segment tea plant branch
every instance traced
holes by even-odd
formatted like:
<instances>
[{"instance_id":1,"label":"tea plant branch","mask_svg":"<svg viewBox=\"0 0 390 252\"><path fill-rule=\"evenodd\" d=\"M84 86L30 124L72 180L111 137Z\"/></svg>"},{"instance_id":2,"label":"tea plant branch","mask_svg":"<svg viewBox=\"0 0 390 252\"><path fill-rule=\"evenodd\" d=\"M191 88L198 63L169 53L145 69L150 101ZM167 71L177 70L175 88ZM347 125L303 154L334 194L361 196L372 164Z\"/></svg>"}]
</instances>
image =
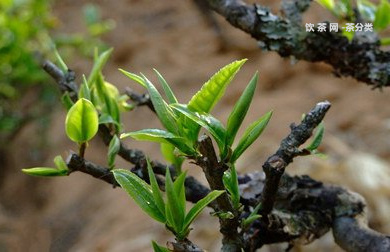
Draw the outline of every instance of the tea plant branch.
<instances>
[{"instance_id":1,"label":"tea plant branch","mask_svg":"<svg viewBox=\"0 0 390 252\"><path fill-rule=\"evenodd\" d=\"M144 106L146 105L151 111L155 112L155 110L151 101L148 93L142 94L140 94L136 92L130 88L127 87L125 91L125 92L135 104L137 106Z\"/></svg>"},{"instance_id":2,"label":"tea plant branch","mask_svg":"<svg viewBox=\"0 0 390 252\"><path fill-rule=\"evenodd\" d=\"M85 159L81 157L75 153L71 153L68 157L66 161L67 165L69 169L69 174L78 171L83 173L88 174L96 178L106 182L114 186L114 187L118 187L119 185L116 181L110 169L96 164ZM186 199L190 202L195 203L205 197L210 191L207 187L202 184L192 176L187 176L185 182L186 195ZM165 175L165 171L166 167L158 166L154 166L153 169L155 173L161 175ZM142 171L136 167L132 171L145 180L147 180L147 177L143 175ZM162 190L164 187L164 182L160 180ZM214 206L212 203L210 206ZM172 169L172 170L174 174L174 170Z\"/></svg>"},{"instance_id":3,"label":"tea plant branch","mask_svg":"<svg viewBox=\"0 0 390 252\"><path fill-rule=\"evenodd\" d=\"M210 137L203 135L198 139L199 146L198 148L201 155L196 161L196 162L203 170L210 186L211 190L225 190L225 187L223 183L223 175L227 168L226 164L219 162L217 157ZM239 225L238 212L234 208L227 194L225 193L215 200L219 212L232 214L232 217L227 218L221 217L219 218L220 224L220 231L223 235L222 245L222 251L241 251L242 241L237 229Z\"/></svg>"},{"instance_id":4,"label":"tea plant branch","mask_svg":"<svg viewBox=\"0 0 390 252\"><path fill-rule=\"evenodd\" d=\"M390 237L375 231L371 229L367 226L367 217L358 217L352 218L347 216L345 217L340 217L335 219L333 225L333 233L336 243L346 251L354 252L359 251L363 252L366 251L379 251L381 252L390 251Z\"/></svg>"},{"instance_id":5,"label":"tea plant branch","mask_svg":"<svg viewBox=\"0 0 390 252\"><path fill-rule=\"evenodd\" d=\"M169 251L178 252L203 252L204 250L200 248L189 240L187 239L185 239L180 241L174 242L168 242L168 248L171 250Z\"/></svg>"},{"instance_id":6,"label":"tea plant branch","mask_svg":"<svg viewBox=\"0 0 390 252\"><path fill-rule=\"evenodd\" d=\"M66 161L66 163L69 169L69 174L76 171L82 172L90 175L96 178L106 182L110 184L114 187L118 187L119 185L116 181L110 169L98 165L86 160L75 153L71 153L68 157Z\"/></svg>"},{"instance_id":7,"label":"tea plant branch","mask_svg":"<svg viewBox=\"0 0 390 252\"><path fill-rule=\"evenodd\" d=\"M304 118L300 125L290 124L291 132L286 138L282 140L279 148L276 153L269 157L263 165L263 169L266 175L265 183L260 202L261 205L260 214L265 217L272 211L274 204L280 180L288 164L292 162L294 157L304 154L298 148L310 138L314 129L320 124L331 105L329 102L325 101L317 104Z\"/></svg>"},{"instance_id":8,"label":"tea plant branch","mask_svg":"<svg viewBox=\"0 0 390 252\"><path fill-rule=\"evenodd\" d=\"M311 1L307 0L303 1L285 1L283 8L286 17L274 15L268 8L258 5L249 5L242 1L238 0L208 0L210 8L222 16L233 26L249 34L255 39L259 41L259 46L263 49L277 52L282 57L293 57L299 60L304 60L310 62L325 62L333 67L335 75L340 76L349 76L373 86L373 88L378 88L390 86L390 69L389 65L390 59L390 52L382 51L375 33L365 33L365 37L361 36L355 36L355 39L351 42L339 32L306 32L304 26L300 25L301 15L308 7Z\"/></svg>"},{"instance_id":9,"label":"tea plant branch","mask_svg":"<svg viewBox=\"0 0 390 252\"><path fill-rule=\"evenodd\" d=\"M189 212L188 216L193 218L200 212L200 205L212 207L220 222L220 231L223 235L222 251L254 251L265 244L283 242L293 243L298 240L308 243L323 235L332 227L336 242L347 251L366 251L373 247L379 251L389 251L389 238L368 228L365 224L365 202L361 197L340 187L327 186L306 176L300 177L291 177L284 173L285 168L297 156L310 154L312 150L318 147L318 136L323 135L319 129L311 145L301 150L299 148L312 134L313 130L319 125L330 107L330 102L319 102L302 120L300 125L291 125L291 132L282 142L276 153L267 159L263 166L265 174L264 179L257 180L248 173L245 179L240 178L240 187L247 187L238 197L233 197L238 190L226 187L225 171L233 172L231 164L223 159L219 160L210 137L202 135L194 146L197 150L196 154L190 156L203 170L210 186L210 190L195 179L182 173L173 183L171 176L176 176L174 167L168 167L158 162L153 162L149 165L143 152L127 148L114 134L118 134L117 129L103 123L98 124L98 115L91 102L84 98L89 93L88 86L82 85L79 99L73 71L62 72L53 63L45 62L45 69L57 82L63 93L68 93L72 100L77 101L70 109L68 115L72 112L81 114L88 118L88 122L95 121L93 130L85 130L87 136L72 134L71 139L76 135L78 142L87 142L97 131L111 151L115 145L115 152L135 166L131 172L120 169L113 170L93 163L74 153L69 154L66 164L59 155L54 160L57 168L38 167L23 170L33 175L48 175L53 174L62 176L77 171L83 172L108 183L115 187L120 185L133 195L135 187L129 187L129 183L136 183L146 194L148 185L143 181L150 182L154 192L166 189L171 201L180 196L180 204L185 205L185 200L198 203ZM190 229L182 229L170 218L169 225L178 237L176 242L167 244L175 251L202 251L186 238ZM143 205L150 215L165 224L161 206L156 204L155 206ZM248 220L252 216L251 209L260 202L260 218ZM165 208L171 214L169 218L173 217L172 212L182 213L177 209ZM356 242L351 242L351 236L344 236L345 232L355 235ZM97 84L109 87L101 77ZM176 100L170 90L166 89L172 100ZM144 197L152 197L158 201L157 193ZM233 204L237 198L241 200L241 204ZM226 189L229 191L229 195L221 191ZM285 13L290 10L286 6ZM160 107L156 106L157 113ZM253 193L250 188L254 187ZM92 112L92 116L87 115Z\"/></svg>"},{"instance_id":10,"label":"tea plant branch","mask_svg":"<svg viewBox=\"0 0 390 252\"><path fill-rule=\"evenodd\" d=\"M45 60L42 64L43 69L55 80L59 87L62 93L69 92L71 98L74 103L78 99L77 95L78 89L77 85L75 82L75 73L70 69L65 75L61 69L49 60ZM129 149L125 144L121 142L120 145L120 149L118 154L125 160L133 164L140 164L141 162L145 163L145 156L142 151L137 150L133 149ZM99 124L99 133L104 143L108 146L113 136L112 135L109 128L103 124ZM158 162L154 162L156 166L162 166Z\"/></svg>"},{"instance_id":11,"label":"tea plant branch","mask_svg":"<svg viewBox=\"0 0 390 252\"><path fill-rule=\"evenodd\" d=\"M73 101L77 101L77 94L78 88L76 83L75 82L76 77L74 71L69 69L68 69L67 73L64 74L60 68L55 65L55 64L48 60L44 60L42 64L42 68L56 81L62 93L69 92L70 96Z\"/></svg>"},{"instance_id":12,"label":"tea plant branch","mask_svg":"<svg viewBox=\"0 0 390 252\"><path fill-rule=\"evenodd\" d=\"M72 100L77 101L77 86L74 81L75 77L74 72L70 70L68 72L68 76L64 75L60 68L50 61L46 60L42 65L43 69L55 80L63 93L67 91L73 92ZM72 166L72 170L79 171L92 175L92 176L97 175L96 177L116 186L119 184L115 183L110 183L110 181L114 181L112 174L107 174L107 169L96 165L90 162L87 162L88 166L83 168L83 162L80 161L80 157L73 153L68 160ZM185 182L187 199L192 202L195 203L206 196L211 191L192 176L187 176ZM120 142L120 146L118 155L130 163L134 164L136 168L145 168L146 162L146 156L142 151L128 148L123 142ZM113 136L112 135L109 128L104 124L100 124L98 132L104 143L108 146ZM153 169L156 174L165 175L166 165L156 161L151 162ZM175 176L175 171L172 167L171 174ZM146 170L142 169L142 173Z\"/></svg>"},{"instance_id":13,"label":"tea plant branch","mask_svg":"<svg viewBox=\"0 0 390 252\"><path fill-rule=\"evenodd\" d=\"M266 226L261 220L256 220L246 232L244 235L246 244L245 251L254 251L266 244L285 242L301 244L307 244L317 239L326 233L332 228L336 243L342 248L347 251L389 251L389 247L390 237L367 228L366 202L361 196L342 187L323 184L322 182L314 180L307 176L291 176L286 173L282 176L280 185L278 189L275 204L275 208L269 216L269 222ZM261 197L261 191L265 182L264 177L258 173L250 173L240 176L240 187L245 188L246 193L242 195L243 204L248 205L255 206L256 202L253 199Z\"/></svg>"}]
</instances>

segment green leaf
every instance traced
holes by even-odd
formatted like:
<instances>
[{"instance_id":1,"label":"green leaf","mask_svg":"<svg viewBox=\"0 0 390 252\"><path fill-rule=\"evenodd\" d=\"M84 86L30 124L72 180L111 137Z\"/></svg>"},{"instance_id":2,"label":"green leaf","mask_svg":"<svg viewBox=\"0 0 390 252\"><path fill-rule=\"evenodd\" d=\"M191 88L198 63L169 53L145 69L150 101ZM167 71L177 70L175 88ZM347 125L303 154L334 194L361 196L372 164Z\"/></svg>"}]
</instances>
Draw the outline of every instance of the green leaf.
<instances>
[{"instance_id":1,"label":"green leaf","mask_svg":"<svg viewBox=\"0 0 390 252\"><path fill-rule=\"evenodd\" d=\"M345 36L348 40L350 42L352 41L355 33L355 31L351 30L352 31L348 31L345 29L343 30L342 31L342 35Z\"/></svg>"},{"instance_id":2,"label":"green leaf","mask_svg":"<svg viewBox=\"0 0 390 252\"><path fill-rule=\"evenodd\" d=\"M174 190L178 200L177 204L179 205L179 208L183 210L183 218L184 218L186 210L186 206L185 187L184 185L186 177L186 172L183 172L178 176L174 182ZM169 169L168 167L167 169Z\"/></svg>"},{"instance_id":3,"label":"green leaf","mask_svg":"<svg viewBox=\"0 0 390 252\"><path fill-rule=\"evenodd\" d=\"M178 103L177 99L174 94L169 85L160 73L155 69L153 69L155 72L158 78L159 82L160 82L167 97L170 104L174 103Z\"/></svg>"},{"instance_id":4,"label":"green leaf","mask_svg":"<svg viewBox=\"0 0 390 252\"><path fill-rule=\"evenodd\" d=\"M377 9L376 5L371 2L367 0L357 0L357 4L358 10L363 19L367 21L373 22L375 18L375 14Z\"/></svg>"},{"instance_id":5,"label":"green leaf","mask_svg":"<svg viewBox=\"0 0 390 252\"><path fill-rule=\"evenodd\" d=\"M318 3L327 9L332 11L334 9L335 5L335 4L334 0L316 0Z\"/></svg>"},{"instance_id":6,"label":"green leaf","mask_svg":"<svg viewBox=\"0 0 390 252\"><path fill-rule=\"evenodd\" d=\"M178 133L177 124L177 120L171 108L166 103L163 99L158 91L155 87L146 77L142 75L146 84L153 106L161 122L166 129L170 132L174 133Z\"/></svg>"},{"instance_id":7,"label":"green leaf","mask_svg":"<svg viewBox=\"0 0 390 252\"><path fill-rule=\"evenodd\" d=\"M88 85L85 75L81 76L83 77L83 82L80 87L79 94L78 93L79 98L84 98L91 101L91 92Z\"/></svg>"},{"instance_id":8,"label":"green leaf","mask_svg":"<svg viewBox=\"0 0 390 252\"><path fill-rule=\"evenodd\" d=\"M323 138L324 132L324 125L322 121L318 126L316 132L312 141L305 149L310 150L308 151L313 151L317 149L321 143Z\"/></svg>"},{"instance_id":9,"label":"green leaf","mask_svg":"<svg viewBox=\"0 0 390 252\"><path fill-rule=\"evenodd\" d=\"M79 143L88 141L94 137L98 130L98 114L93 104L89 101L83 98L81 98L74 104L68 112L65 122L66 133L69 138L73 141Z\"/></svg>"},{"instance_id":10,"label":"green leaf","mask_svg":"<svg viewBox=\"0 0 390 252\"><path fill-rule=\"evenodd\" d=\"M93 84L97 79L100 74L102 69L108 60L113 50L114 49L110 48L102 53L96 60L94 64L90 74L87 82L89 87L90 88L91 88Z\"/></svg>"},{"instance_id":11,"label":"green leaf","mask_svg":"<svg viewBox=\"0 0 390 252\"><path fill-rule=\"evenodd\" d=\"M220 99L223 95L226 89L226 88L239 70L242 65L246 62L246 59L242 59L244 60L235 61L224 67L220 70L214 75L202 86L201 90L196 93L188 103L188 108L193 111L209 113L215 105Z\"/></svg>"},{"instance_id":12,"label":"green leaf","mask_svg":"<svg viewBox=\"0 0 390 252\"><path fill-rule=\"evenodd\" d=\"M381 38L380 41L380 45L382 46L386 46L390 45L390 37L385 37L387 38Z\"/></svg>"},{"instance_id":13,"label":"green leaf","mask_svg":"<svg viewBox=\"0 0 390 252\"><path fill-rule=\"evenodd\" d=\"M99 124L113 124L119 126L118 122L117 122L108 114L104 112L104 113L101 114L99 118Z\"/></svg>"},{"instance_id":14,"label":"green leaf","mask_svg":"<svg viewBox=\"0 0 390 252\"><path fill-rule=\"evenodd\" d=\"M147 88L147 86L144 80L141 76L135 74L124 70L123 69L119 69L119 71L129 78L133 80L145 88Z\"/></svg>"},{"instance_id":15,"label":"green leaf","mask_svg":"<svg viewBox=\"0 0 390 252\"><path fill-rule=\"evenodd\" d=\"M251 223L260 218L261 218L261 215L255 214L256 215L252 215L245 219L244 218L243 225L245 227L246 227L250 225Z\"/></svg>"},{"instance_id":16,"label":"green leaf","mask_svg":"<svg viewBox=\"0 0 390 252\"><path fill-rule=\"evenodd\" d=\"M170 252L170 250L164 247L159 245L154 241L152 241L152 244L154 252Z\"/></svg>"},{"instance_id":17,"label":"green leaf","mask_svg":"<svg viewBox=\"0 0 390 252\"><path fill-rule=\"evenodd\" d=\"M350 0L341 0L337 1L335 6L333 10L333 13L335 13L335 15L341 19L348 20L353 18L354 14L352 3L352 1Z\"/></svg>"},{"instance_id":18,"label":"green leaf","mask_svg":"<svg viewBox=\"0 0 390 252\"><path fill-rule=\"evenodd\" d=\"M243 220L242 225L244 228L249 226L252 222L260 218L262 216L256 213L261 209L262 205L261 203L258 203L256 206L247 218Z\"/></svg>"},{"instance_id":19,"label":"green leaf","mask_svg":"<svg viewBox=\"0 0 390 252\"><path fill-rule=\"evenodd\" d=\"M159 186L152 168L150 163L148 159L147 160L147 166L149 178L152 190L154 200L160 212L164 217L165 215L165 205Z\"/></svg>"},{"instance_id":20,"label":"green leaf","mask_svg":"<svg viewBox=\"0 0 390 252\"><path fill-rule=\"evenodd\" d=\"M57 60L58 64L63 72L65 74L68 70L68 68L64 61L60 55L56 47L54 45L54 53Z\"/></svg>"},{"instance_id":21,"label":"green leaf","mask_svg":"<svg viewBox=\"0 0 390 252\"><path fill-rule=\"evenodd\" d=\"M22 172L28 175L35 176L49 177L58 176L64 176L68 175L68 170L62 170L54 168L46 167L33 167L35 168L22 169Z\"/></svg>"},{"instance_id":22,"label":"green leaf","mask_svg":"<svg viewBox=\"0 0 390 252\"><path fill-rule=\"evenodd\" d=\"M226 145L230 147L233 143L236 135L246 115L254 95L258 79L258 73L256 73L251 80L241 96L235 105L229 117L227 122Z\"/></svg>"},{"instance_id":23,"label":"green leaf","mask_svg":"<svg viewBox=\"0 0 390 252\"><path fill-rule=\"evenodd\" d=\"M230 171L226 171L223 176L223 182L225 187L229 193L234 207L236 209L238 209L240 205L240 196L239 187L238 183L237 172L235 168L234 164L233 164L230 169Z\"/></svg>"},{"instance_id":24,"label":"green leaf","mask_svg":"<svg viewBox=\"0 0 390 252\"><path fill-rule=\"evenodd\" d=\"M230 159L231 163L234 163L251 144L258 138L263 131L267 125L272 115L272 111L270 111L249 126L245 131L237 146L233 152L233 153Z\"/></svg>"},{"instance_id":25,"label":"green leaf","mask_svg":"<svg viewBox=\"0 0 390 252\"><path fill-rule=\"evenodd\" d=\"M102 75L100 73L97 77L96 85L95 85L98 96L101 101L103 101L103 111L110 115L119 126L121 122L120 117L120 113L118 104L117 104L115 95L113 96L110 95L110 90L104 80ZM111 89L111 93L112 95L112 91Z\"/></svg>"},{"instance_id":26,"label":"green leaf","mask_svg":"<svg viewBox=\"0 0 390 252\"><path fill-rule=\"evenodd\" d=\"M114 85L106 81L104 81L104 86L105 90L109 96L115 99L119 99L120 95L120 93L117 87Z\"/></svg>"},{"instance_id":27,"label":"green leaf","mask_svg":"<svg viewBox=\"0 0 390 252\"><path fill-rule=\"evenodd\" d=\"M377 8L373 25L375 29L375 30L379 31L384 29L388 27L390 23L390 14L389 16L390 10L390 2L389 4L388 0L381 0L381 1Z\"/></svg>"},{"instance_id":28,"label":"green leaf","mask_svg":"<svg viewBox=\"0 0 390 252\"><path fill-rule=\"evenodd\" d=\"M118 153L120 149L120 141L116 134L114 135L110 141L108 149L107 160L108 158L108 166L111 168L113 168L115 163L115 158Z\"/></svg>"},{"instance_id":29,"label":"green leaf","mask_svg":"<svg viewBox=\"0 0 390 252\"><path fill-rule=\"evenodd\" d=\"M119 137L122 139L127 137L131 137L137 140L142 141L149 141L163 143L169 143L173 145L179 149L182 152L187 155L194 155L195 151L192 147L188 146L185 140L181 137L171 133L170 132L158 129L145 129L134 132L124 133Z\"/></svg>"},{"instance_id":30,"label":"green leaf","mask_svg":"<svg viewBox=\"0 0 390 252\"><path fill-rule=\"evenodd\" d=\"M192 98L187 105L188 109L194 112L200 112L209 113L212 109L222 97L227 87L236 74L239 70L241 66L245 63L246 59L244 59L239 61L235 61L224 67L211 77L202 87ZM188 132L186 134L192 141L196 141L200 128L200 126L191 121L185 119L180 122Z\"/></svg>"},{"instance_id":31,"label":"green leaf","mask_svg":"<svg viewBox=\"0 0 390 252\"><path fill-rule=\"evenodd\" d=\"M178 235L182 229L185 215L185 209L183 209L175 190L173 181L172 180L169 169L166 169L166 176L165 185L167 200L166 209L166 213L168 224L172 227L175 232L176 235Z\"/></svg>"},{"instance_id":32,"label":"green leaf","mask_svg":"<svg viewBox=\"0 0 390 252\"><path fill-rule=\"evenodd\" d=\"M205 129L209 131L216 141L221 152L224 147L225 143L226 131L221 122L220 121L209 114L205 113L193 112L188 109L186 105L180 104L172 104L171 107L200 126L205 128Z\"/></svg>"},{"instance_id":33,"label":"green leaf","mask_svg":"<svg viewBox=\"0 0 390 252\"><path fill-rule=\"evenodd\" d=\"M213 190L215 191L210 192L207 196L197 202L191 209L186 216L185 219L183 227L183 231L188 229L191 224L195 219L207 205L208 205L226 191L221 190L217 191L218 190Z\"/></svg>"},{"instance_id":34,"label":"green leaf","mask_svg":"<svg viewBox=\"0 0 390 252\"><path fill-rule=\"evenodd\" d=\"M175 146L169 143L161 143L160 148L162 154L166 161L167 161L172 164L175 163L176 159L176 155L174 155L174 152Z\"/></svg>"},{"instance_id":35,"label":"green leaf","mask_svg":"<svg viewBox=\"0 0 390 252\"><path fill-rule=\"evenodd\" d=\"M54 162L56 166L59 171L64 171L68 172L69 169L68 168L66 163L60 155L59 155L54 158Z\"/></svg>"},{"instance_id":36,"label":"green leaf","mask_svg":"<svg viewBox=\"0 0 390 252\"><path fill-rule=\"evenodd\" d=\"M160 144L160 149L163 156L168 162L174 165L176 170L179 175L180 173L182 164L184 161L184 157L178 156L175 152L175 146L171 144L163 143Z\"/></svg>"},{"instance_id":37,"label":"green leaf","mask_svg":"<svg viewBox=\"0 0 390 252\"><path fill-rule=\"evenodd\" d=\"M154 200L153 193L150 185L141 179L136 175L129 171L121 169L115 169L112 171L116 180L120 185L133 199L141 209L151 217L156 220L165 224L166 220L164 216L160 211L159 208Z\"/></svg>"},{"instance_id":38,"label":"green leaf","mask_svg":"<svg viewBox=\"0 0 390 252\"><path fill-rule=\"evenodd\" d=\"M257 214L258 212L262 207L262 206L261 202L257 204L253 211L252 211L248 217L251 217Z\"/></svg>"},{"instance_id":39,"label":"green leaf","mask_svg":"<svg viewBox=\"0 0 390 252\"><path fill-rule=\"evenodd\" d=\"M66 92L62 95L61 100L62 104L64 105L67 111L69 111L69 110L74 104L74 103L70 97L68 92Z\"/></svg>"},{"instance_id":40,"label":"green leaf","mask_svg":"<svg viewBox=\"0 0 390 252\"><path fill-rule=\"evenodd\" d=\"M149 141L163 143L169 143L174 139L182 139L181 137L167 131L158 129L144 129L138 131L126 133L122 133L120 137L122 139L127 137L131 137L137 140L145 141Z\"/></svg>"}]
</instances>

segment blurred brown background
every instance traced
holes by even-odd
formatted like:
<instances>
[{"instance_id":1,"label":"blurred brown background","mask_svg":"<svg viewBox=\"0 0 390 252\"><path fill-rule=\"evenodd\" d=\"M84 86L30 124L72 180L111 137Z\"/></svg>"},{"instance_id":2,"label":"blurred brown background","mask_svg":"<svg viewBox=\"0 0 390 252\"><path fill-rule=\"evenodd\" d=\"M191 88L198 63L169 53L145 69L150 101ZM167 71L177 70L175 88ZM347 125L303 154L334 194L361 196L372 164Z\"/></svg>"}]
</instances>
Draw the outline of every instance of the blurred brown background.
<instances>
[{"instance_id":1,"label":"blurred brown background","mask_svg":"<svg viewBox=\"0 0 390 252\"><path fill-rule=\"evenodd\" d=\"M121 68L134 72L141 72L155 80L152 68L158 69L172 86L181 102L186 102L209 77L221 67L237 59L245 58L249 59L228 89L227 93L212 114L225 122L233 105L255 71L260 71L260 80L255 98L245 121L245 125L270 110L274 111L270 124L261 137L238 163L238 172L259 171L265 158L276 150L280 141L289 131L289 124L300 120L301 116L319 101L328 100L333 104L325 119L326 131L321 149L329 157L325 160L314 157L299 158L286 170L293 174L308 174L316 179L345 186L364 195L369 204L371 226L380 231L390 233L390 128L389 89L371 91L367 85L348 78L335 78L331 73L331 68L325 65L300 62L292 65L290 59L282 59L276 53L259 51L253 38L232 27L219 17L215 16L228 43L223 47L213 28L208 25L204 17L190 0L153 1L149 0L127 0L107 1L102 0L93 2L102 8L103 16L115 20L118 26L103 39L116 50L104 71L106 79L123 90L127 86L142 92L139 87L121 74L117 69ZM21 168L42 165L50 166L55 155L61 154L65 157L69 151L77 148L66 138L63 126L65 115L64 110L58 106L44 153L37 156L31 149L34 144L33 125L24 129L15 142L7 143L13 151L9 158L11 166L0 189L0 251L151 251L150 240L156 240L162 244L173 238L161 225L150 220L132 201L124 192L86 175L75 173L69 177L49 179L28 177L20 172ZM207 210L196 222L190 238L209 251L218 251L220 244L217 221L209 216ZM63 31L79 31L82 27L80 1L64 0L55 2L53 10L61 22ZM125 116L125 131L132 131L147 127L160 127L158 120L147 108L141 107ZM90 143L91 147L87 151L87 158L102 165L106 164L106 149L97 138ZM329 234L311 245L293 251L339 251ZM333 18L314 2L305 17L306 22L317 22ZM158 144L127 141L129 146L142 149L154 159L162 160ZM82 73L88 73L92 63L84 60L75 60L67 65L75 70L79 78ZM186 163L184 167L204 181L199 168ZM277 10L279 3L271 1L259 1ZM279 251L281 246L265 247L260 251ZM130 167L118 158L118 167Z\"/></svg>"}]
</instances>

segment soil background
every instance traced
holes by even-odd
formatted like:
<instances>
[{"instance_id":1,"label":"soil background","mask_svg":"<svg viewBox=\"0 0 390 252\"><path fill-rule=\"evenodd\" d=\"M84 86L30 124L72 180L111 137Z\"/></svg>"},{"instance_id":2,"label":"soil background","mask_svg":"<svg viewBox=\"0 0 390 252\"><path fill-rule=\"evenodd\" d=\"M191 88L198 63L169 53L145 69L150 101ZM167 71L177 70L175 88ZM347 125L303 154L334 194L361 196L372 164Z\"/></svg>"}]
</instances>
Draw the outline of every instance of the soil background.
<instances>
[{"instance_id":1,"label":"soil background","mask_svg":"<svg viewBox=\"0 0 390 252\"><path fill-rule=\"evenodd\" d=\"M292 59L283 59L274 53L261 51L250 36L232 27L217 15L213 15L221 28L226 44L221 43L221 39L192 1L186 0L157 1L145 0L94 1L101 8L103 17L115 20L116 28L104 37L104 41L115 49L113 55L104 71L106 80L116 85L123 91L126 86L143 93L141 88L121 74L117 69L121 68L134 72L142 72L152 80L156 81L152 68L158 69L169 82L181 102L186 102L214 72L223 66L237 59L248 58L247 62L228 89L226 94L214 110L213 115L225 122L235 102L256 70L260 73L259 85L244 125L248 124L268 111L273 110L273 117L264 133L236 165L239 172L259 171L264 160L276 150L281 139L288 134L290 123L296 122L318 102L328 99L333 105L325 119L326 133L320 150L327 154L328 158L309 157L299 158L286 170L291 174L308 174L316 179L344 186L365 196L369 204L370 225L379 231L390 233L390 127L389 90L372 90L367 85L348 78L335 78L329 66L319 63L296 62ZM133 251L152 251L150 241L155 240L162 244L173 238L161 225L150 220L121 189L114 189L107 184L86 175L75 173L67 177L49 179L28 177L20 172L21 168L39 165L51 166L53 157L60 154L64 156L77 148L66 138L63 126L65 117L64 109L54 108L54 116L44 147L40 152L34 149L38 137L33 124L26 128L13 143L6 143L12 150L7 158L9 166L0 190L0 251L56 251L108 251L112 252ZM217 220L209 216L207 209L195 223L190 238L208 251L218 251L220 246ZM87 1L63 0L54 3L53 10L60 20L62 32L75 32L84 30L81 7ZM144 128L161 127L157 119L147 108L141 107L125 115L125 131L132 131ZM308 246L296 247L292 251L339 251L330 233ZM87 152L87 158L101 165L106 165L106 147L97 139L91 142ZM158 144L125 140L130 147L142 149L153 159L162 160ZM313 23L334 19L314 2L303 20ZM85 60L75 60L69 64L76 72L79 78L82 73L88 73L92 63ZM186 162L184 168L204 182L200 169ZM282 251L285 245L265 247L260 251ZM259 1L277 11L279 1ZM118 158L117 167L130 168L128 164Z\"/></svg>"}]
</instances>

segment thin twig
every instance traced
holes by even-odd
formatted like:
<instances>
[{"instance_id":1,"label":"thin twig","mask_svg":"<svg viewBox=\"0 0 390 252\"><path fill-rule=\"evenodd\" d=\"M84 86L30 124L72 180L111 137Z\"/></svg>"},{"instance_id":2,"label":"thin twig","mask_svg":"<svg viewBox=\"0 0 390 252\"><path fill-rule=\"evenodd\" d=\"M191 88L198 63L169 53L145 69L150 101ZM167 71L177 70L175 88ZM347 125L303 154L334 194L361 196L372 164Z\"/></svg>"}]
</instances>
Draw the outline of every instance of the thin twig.
<instances>
[{"instance_id":1,"label":"thin twig","mask_svg":"<svg viewBox=\"0 0 390 252\"><path fill-rule=\"evenodd\" d=\"M265 185L262 193L260 214L265 217L272 211L281 176L282 176L288 164L292 162L294 157L301 155L303 153L298 148L310 138L314 129L320 124L331 105L328 101L324 101L317 104L305 117L300 125L296 126L293 124L290 126L291 130L290 134L286 138L282 140L279 148L276 153L269 157L263 165L263 169L266 175Z\"/></svg>"},{"instance_id":2,"label":"thin twig","mask_svg":"<svg viewBox=\"0 0 390 252\"><path fill-rule=\"evenodd\" d=\"M96 164L85 159L81 157L75 153L71 153L68 157L66 162L69 169L69 174L77 171L85 173L103 181L107 182L115 187L119 187L119 185L116 181L110 169ZM201 184L198 180L191 176L187 176L185 181L186 197L187 201L195 203L205 197L210 191L208 188ZM157 174L165 175L165 170L167 167L162 168L161 166L153 166L153 171ZM137 168L132 171L138 175L145 180L143 173L139 174ZM161 183L161 188L164 189L164 182ZM210 206L213 207L212 203Z\"/></svg>"},{"instance_id":3,"label":"thin twig","mask_svg":"<svg viewBox=\"0 0 390 252\"><path fill-rule=\"evenodd\" d=\"M146 105L151 111L155 112L155 110L148 93L142 94L140 94L131 89L132 88L127 87L125 90L125 92L129 97L135 104L137 106L144 106Z\"/></svg>"}]
</instances>

